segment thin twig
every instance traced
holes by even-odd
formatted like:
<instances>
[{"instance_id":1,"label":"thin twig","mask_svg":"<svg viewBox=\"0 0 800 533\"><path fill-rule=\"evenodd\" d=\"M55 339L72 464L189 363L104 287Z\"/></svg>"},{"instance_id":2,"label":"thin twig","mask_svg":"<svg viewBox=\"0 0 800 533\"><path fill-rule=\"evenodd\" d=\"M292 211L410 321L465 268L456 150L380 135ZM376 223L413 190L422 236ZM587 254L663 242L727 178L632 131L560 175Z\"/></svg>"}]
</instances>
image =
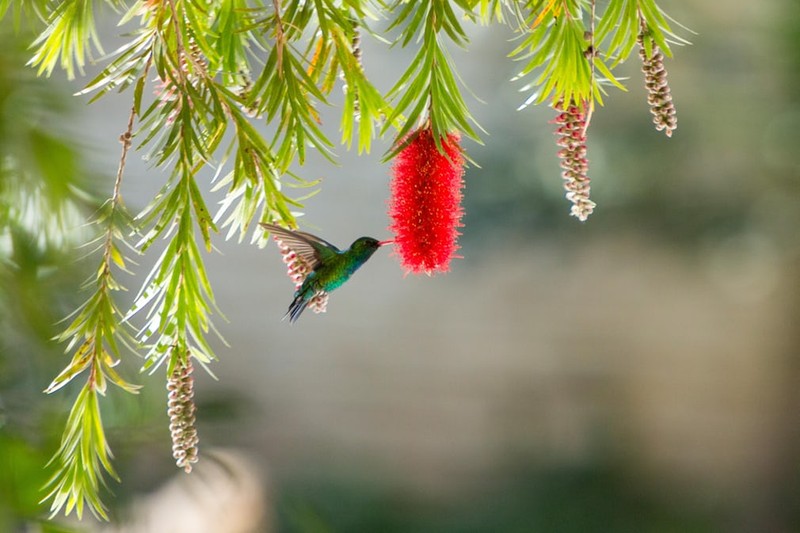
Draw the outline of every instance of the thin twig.
<instances>
[{"instance_id":1,"label":"thin twig","mask_svg":"<svg viewBox=\"0 0 800 533\"><path fill-rule=\"evenodd\" d=\"M277 64L278 76L282 78L283 74L282 65L283 61L284 35L282 20L280 14L280 0L273 0L273 4L275 12L276 30L276 42Z\"/></svg>"},{"instance_id":2,"label":"thin twig","mask_svg":"<svg viewBox=\"0 0 800 533\"><path fill-rule=\"evenodd\" d=\"M351 42L352 54L357 65L358 70L363 74L362 54L361 45L361 38L360 29L357 21L353 18L352 22L353 30L353 36ZM360 120L361 111L359 94L357 88L353 88L354 95L353 102L353 110L357 120Z\"/></svg>"},{"instance_id":3,"label":"thin twig","mask_svg":"<svg viewBox=\"0 0 800 533\"><path fill-rule=\"evenodd\" d=\"M123 146L112 196L113 209L120 200L120 192L121 184L124 173L126 162L128 152L132 144L132 135L136 112L135 102L131 107L126 130L120 137L119 139Z\"/></svg>"},{"instance_id":4,"label":"thin twig","mask_svg":"<svg viewBox=\"0 0 800 533\"><path fill-rule=\"evenodd\" d=\"M168 0L172 14L172 20L174 27L176 42L176 56L178 59L178 63L174 72L180 79L182 85L186 83L186 73L182 64L182 60L187 61L191 61L190 54L187 54L180 29L180 25L178 21L178 14L173 0Z\"/></svg>"},{"instance_id":5,"label":"thin twig","mask_svg":"<svg viewBox=\"0 0 800 533\"><path fill-rule=\"evenodd\" d=\"M591 0L590 26L589 35L590 33L588 52L589 52L590 74L590 87L589 104L586 110L585 125L583 131L583 135L585 136L592 118L595 105L595 96L594 94L596 81L595 58L598 52L595 46L595 27L596 5L596 0Z\"/></svg>"},{"instance_id":6,"label":"thin twig","mask_svg":"<svg viewBox=\"0 0 800 533\"><path fill-rule=\"evenodd\" d=\"M121 190L121 185L124 174L128 153L132 145L133 129L137 112L135 100L132 104L128 119L126 130L120 135L119 139L122 145L122 149L117 173L110 202L111 202L111 212L104 245L103 263L106 272L110 272L113 235L114 214L118 207L122 205ZM148 74L152 63L152 53L146 63L141 77L146 80Z\"/></svg>"}]
</instances>

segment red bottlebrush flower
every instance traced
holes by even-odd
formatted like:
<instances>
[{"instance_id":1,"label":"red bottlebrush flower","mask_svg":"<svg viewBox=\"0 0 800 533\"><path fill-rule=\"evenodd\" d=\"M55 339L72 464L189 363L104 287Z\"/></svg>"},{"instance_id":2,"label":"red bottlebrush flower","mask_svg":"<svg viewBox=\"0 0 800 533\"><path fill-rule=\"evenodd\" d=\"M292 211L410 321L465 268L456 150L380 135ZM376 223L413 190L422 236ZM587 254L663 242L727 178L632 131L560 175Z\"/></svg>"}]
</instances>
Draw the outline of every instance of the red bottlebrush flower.
<instances>
[{"instance_id":1,"label":"red bottlebrush flower","mask_svg":"<svg viewBox=\"0 0 800 533\"><path fill-rule=\"evenodd\" d=\"M413 134L408 143L397 156L393 168L389 214L392 222L389 228L395 235L395 251L406 271L416 274L448 271L451 258L456 257L458 229L464 212L461 206L464 168L464 158L459 143L460 137L459 133L451 133L440 140L444 153L439 152L431 128L424 128Z\"/></svg>"}]
</instances>

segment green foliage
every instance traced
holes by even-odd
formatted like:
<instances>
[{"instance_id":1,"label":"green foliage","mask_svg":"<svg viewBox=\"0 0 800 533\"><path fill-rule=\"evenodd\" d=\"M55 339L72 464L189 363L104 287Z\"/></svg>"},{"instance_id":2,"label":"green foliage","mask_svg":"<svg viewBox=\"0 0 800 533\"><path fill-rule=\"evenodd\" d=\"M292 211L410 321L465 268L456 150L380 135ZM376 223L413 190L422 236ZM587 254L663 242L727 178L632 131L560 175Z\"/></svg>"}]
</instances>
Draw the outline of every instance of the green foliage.
<instances>
[{"instance_id":1,"label":"green foliage","mask_svg":"<svg viewBox=\"0 0 800 533\"><path fill-rule=\"evenodd\" d=\"M102 53L94 21L100 6L110 7L125 25L137 25L85 89L94 99L133 88L128 126L120 125L123 147L117 176L108 200L93 219L100 233L92 260L98 260L95 274L85 286L90 295L58 337L73 358L47 389L50 393L84 377L53 463L56 470L49 485L52 512L74 510L80 516L85 507L100 518L106 516L100 495L104 475L115 476L105 438L98 400L106 391L108 381L131 393L137 390L114 369L126 346L145 351L144 371L165 367L168 375L189 355L205 366L216 358L207 339L214 330L214 294L205 271L203 250L213 249L213 234L227 227L227 238L237 235L241 241L252 229L251 242L265 244L257 222L276 222L294 228L302 200L315 193L317 182L304 180L295 168L305 162L309 148L335 162L334 143L324 131L320 110L336 101L331 95L340 82L345 90L341 105L340 140L349 149L369 151L375 137L392 135L395 141L386 158L391 159L418 126L429 124L438 140L457 129L478 142L477 127L462 93L462 84L447 48L447 40L464 49L469 44L466 22L507 23L521 37L510 55L523 62L519 78L533 77L523 91L530 92L528 103L601 102L607 84L623 88L610 70L628 57L641 33L644 46L669 52L668 41L677 39L654 0L610 0L597 15L595 0L396 0L388 4L366 0L280 2L279 0L139 0L129 4L117 0L0 1L0 17L11 14L18 29L23 20L44 22L28 62L48 76L59 66L70 77L82 72L93 53ZM73 205L82 197L74 182L75 164L58 140L42 129L1 132L0 232L17 235L20 228L47 241L70 225L66 217L83 216ZM412 61L387 94L380 94L361 62L361 38L385 32L379 24L388 19L388 34L396 33L395 45L415 48ZM126 158L134 141L154 166L169 169L163 189L138 217L130 217L119 194ZM158 240L169 239L129 310L118 309L114 293L123 289L115 272L125 271L128 232L142 237L132 251L147 252ZM208 167L215 167L217 191L225 190L220 209L213 217L197 177ZM299 198L287 193L288 188L311 188L312 192ZM20 205L48 217L26 217ZM13 263L13 254L0 255L0 266ZM32 168L40 181L28 179Z\"/></svg>"},{"instance_id":2,"label":"green foliage","mask_svg":"<svg viewBox=\"0 0 800 533\"><path fill-rule=\"evenodd\" d=\"M110 452L104 433L97 396L98 388L92 385L91 377L76 399L67 421L67 429L64 434L60 447L53 459L61 464L47 484L48 488L52 488L46 499L52 499L51 510L55 513L62 509L68 515L74 508L77 515L81 518L85 504L95 516L107 519L108 515L100 499L99 492L103 470L116 479L117 476L110 462Z\"/></svg>"},{"instance_id":3,"label":"green foliage","mask_svg":"<svg viewBox=\"0 0 800 533\"><path fill-rule=\"evenodd\" d=\"M438 141L452 131L460 130L477 141L477 135L470 123L471 119L468 109L456 82L457 76L450 57L442 44L440 35L442 31L459 46L466 46L468 38L451 3L432 0L422 0L418 2L394 2L392 10L398 12L388 29L401 28L399 42L405 47L416 38L420 49L405 72L390 91L388 97L398 99L384 129L388 129L401 114L406 113L403 126L399 128L398 137L402 138L425 118L429 121L434 134L434 138ZM458 8L470 11L469 2L453 2ZM400 150L397 146L389 155L393 156Z\"/></svg>"},{"instance_id":4,"label":"green foliage","mask_svg":"<svg viewBox=\"0 0 800 533\"><path fill-rule=\"evenodd\" d=\"M76 67L82 74L87 56L91 53L90 46L94 45L98 52L102 52L95 26L94 17L94 0L68 0L57 4L49 18L49 25L32 44L37 49L29 64L39 67L39 74L45 72L50 76L60 56L60 65L66 72L70 79L74 78Z\"/></svg>"},{"instance_id":5,"label":"green foliage","mask_svg":"<svg viewBox=\"0 0 800 533\"><path fill-rule=\"evenodd\" d=\"M0 52L0 206L0 272L4 289L0 294L4 308L19 308L30 324L38 324L40 337L52 336L51 326L56 318L41 311L53 306L42 304L51 297L46 292L49 263L56 265L65 261L64 255L91 235L85 227L86 207L97 205L87 191L91 184L66 133L51 125L64 122L66 106L53 85L36 78L31 70L23 68L24 58L28 52L15 44L20 41L6 34L5 45ZM79 312L72 326L76 339L85 333L87 341L77 348L72 362L53 383L53 388L59 388L87 368L89 363L99 360L95 382L99 387L92 389L85 387L72 412L59 456L69 462L66 468L58 468L53 481L55 499L64 497L67 507L82 512L85 502L102 513L95 466L102 464L110 466L105 450L97 403L90 396L105 386L106 378L119 381L108 353L99 348L116 328L115 319L106 312L113 303L108 293L99 292L94 294ZM19 494L20 503L30 502L31 498ZM24 322L16 316L3 318ZM63 336L73 341L73 334ZM99 337L99 343L88 342Z\"/></svg>"},{"instance_id":6,"label":"green foliage","mask_svg":"<svg viewBox=\"0 0 800 533\"><path fill-rule=\"evenodd\" d=\"M45 7L47 0L0 0L0 19L4 18L11 11L14 27L18 31L20 31L24 23L32 28L38 26L38 22L44 17Z\"/></svg>"},{"instance_id":7,"label":"green foliage","mask_svg":"<svg viewBox=\"0 0 800 533\"><path fill-rule=\"evenodd\" d=\"M105 227L105 233L99 238L100 264L94 277L86 283L86 288L92 290L91 296L76 312L71 324L58 336L58 340L67 344L67 351L74 350L72 360L45 391L51 393L60 389L80 375L86 373L86 379L69 415L60 447L51 461L57 470L48 483L49 492L47 499L52 499L51 510L54 514L63 508L67 515L74 509L80 518L86 505L95 516L108 519L99 494L103 471L116 477L110 462L110 451L105 437L97 394L105 395L108 381L133 394L139 388L125 381L115 369L120 357L120 344L128 344L129 335L120 321L121 315L114 302L112 292L122 289L112 274L112 264L125 271L126 264L120 246L123 242L120 220L126 218L117 186L113 196L95 223Z\"/></svg>"},{"instance_id":8,"label":"green foliage","mask_svg":"<svg viewBox=\"0 0 800 533\"><path fill-rule=\"evenodd\" d=\"M638 35L643 32L650 38L643 41L648 58L652 55L652 45L653 41L668 56L673 55L668 42L687 43L687 41L674 34L670 27L665 14L656 4L653 0L623 0L616 2L611 2L599 22L597 32L597 41L602 41L609 37L606 53L608 57L613 58L613 67L621 62L630 55L637 41Z\"/></svg>"},{"instance_id":9,"label":"green foliage","mask_svg":"<svg viewBox=\"0 0 800 533\"><path fill-rule=\"evenodd\" d=\"M11 248L3 251L2 257L7 260L13 259L15 244L31 239L38 249L57 248L78 241L79 235L69 229L80 226L83 219L80 207L86 200L86 180L82 175L72 147L65 139L64 133L47 127L65 108L63 100L29 71L21 68L19 61L25 52L15 46L15 39L6 38L7 45L0 50L0 239L12 241Z\"/></svg>"},{"instance_id":10,"label":"green foliage","mask_svg":"<svg viewBox=\"0 0 800 533\"><path fill-rule=\"evenodd\" d=\"M78 530L64 527L54 522L45 522L41 517L41 512L38 503L41 498L40 489L47 479L45 472L41 466L47 460L43 444L35 444L4 429L0 436L0 531L18 531L26 527L28 531L39 531L43 533L73 533Z\"/></svg>"},{"instance_id":11,"label":"green foliage","mask_svg":"<svg viewBox=\"0 0 800 533\"><path fill-rule=\"evenodd\" d=\"M536 72L536 76L532 83L523 87L523 91L537 89L528 99L525 104L544 102L549 99L555 104L560 101L569 102L596 101L602 105L602 92L599 85L598 71L606 80L620 89L624 88L604 63L604 58L593 54L592 10L589 2L582 0L572 0L563 3L564 8L558 8L553 2L549 2L550 12L542 18L543 11L530 10L524 21L531 29L511 55L527 62L517 77L521 78Z\"/></svg>"}]
</instances>

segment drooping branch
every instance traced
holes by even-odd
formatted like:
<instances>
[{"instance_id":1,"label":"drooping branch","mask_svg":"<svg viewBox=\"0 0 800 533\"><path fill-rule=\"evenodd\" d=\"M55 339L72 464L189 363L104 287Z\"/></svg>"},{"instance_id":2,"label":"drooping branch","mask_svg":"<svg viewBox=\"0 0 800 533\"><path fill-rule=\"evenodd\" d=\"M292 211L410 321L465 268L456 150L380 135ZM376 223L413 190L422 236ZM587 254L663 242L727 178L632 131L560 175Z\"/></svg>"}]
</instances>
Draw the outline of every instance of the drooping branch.
<instances>
[{"instance_id":1,"label":"drooping branch","mask_svg":"<svg viewBox=\"0 0 800 533\"><path fill-rule=\"evenodd\" d=\"M113 292L124 288L114 279L113 264L125 272L126 263L120 247L124 242L120 225L128 222L128 216L122 200L121 189L128 154L132 144L133 130L138 108L135 101L130 110L126 128L119 138L122 146L118 168L111 196L106 205L106 210L97 221L105 226L101 246L102 254L99 268L93 282L94 292L87 302L78 310L76 318L58 337L59 341L68 343L68 349L78 344L71 362L52 382L45 392L51 393L63 387L84 371L88 371L87 378L69 416L60 446L52 460L56 470L47 485L50 490L47 496L51 501L51 512L56 513L63 509L67 515L74 509L80 518L86 505L95 516L107 519L107 513L100 497L103 472L118 480L110 461L111 455L102 424L98 395L104 395L108 381L131 393L137 392L138 387L125 381L114 369L120 358L119 343L128 344L129 336L122 321L122 315L113 301ZM148 61L142 74L142 81L146 78L150 65Z\"/></svg>"}]
</instances>

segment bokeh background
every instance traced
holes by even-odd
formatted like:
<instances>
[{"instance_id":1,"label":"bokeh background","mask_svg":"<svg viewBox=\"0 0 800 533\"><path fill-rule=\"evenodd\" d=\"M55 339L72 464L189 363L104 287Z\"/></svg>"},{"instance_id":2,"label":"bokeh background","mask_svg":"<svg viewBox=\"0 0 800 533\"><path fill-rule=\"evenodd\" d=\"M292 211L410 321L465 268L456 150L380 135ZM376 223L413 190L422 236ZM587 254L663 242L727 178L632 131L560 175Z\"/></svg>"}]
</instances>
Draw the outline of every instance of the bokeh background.
<instances>
[{"instance_id":1,"label":"bokeh background","mask_svg":"<svg viewBox=\"0 0 800 533\"><path fill-rule=\"evenodd\" d=\"M125 373L146 387L138 397L110 390L103 411L122 484L110 482L111 525L59 519L60 526L89 531L496 532L800 532L800 185L800 4L789 0L718 3L681 0L664 7L695 32L667 63L680 126L671 140L652 128L635 55L622 69L629 92L613 91L592 119L589 138L593 198L599 207L585 225L567 215L548 107L516 110L525 97L510 80L519 66L504 57L514 44L503 27L474 28L470 51L452 50L465 83L479 99L470 98L473 113L485 131L484 144L463 143L477 165L467 169L461 255L447 275L405 278L396 258L381 250L346 286L332 296L327 315L308 315L292 326L281 320L293 292L277 250L219 239L206 261L222 316L215 322L230 346L217 343L216 379L197 374L201 460L191 477L173 467L167 425L163 371L140 375L135 355L123 363ZM92 269L73 246L39 246L8 229L1 244L16 255L0 271L0 532L44 529L41 487L75 388L47 397L41 392L68 359L49 339L60 330L57 322L81 301L80 283ZM73 155L52 151L58 168L78 168L83 183L100 197L111 191L130 95L110 95L88 106L88 96L70 97L86 79L37 81L23 67L28 53L7 30L3 35L0 146L12 146L21 120L69 137ZM385 143L367 157L342 151L338 168L314 158L299 172L310 178L323 177L322 192L306 203L303 227L343 246L364 234L386 239L389 166L380 162ZM166 177L136 156L130 161L122 192L133 211L144 207ZM396 79L411 55L365 38L364 62L384 90ZM122 280L134 294L158 252L152 251ZM106 50L117 43L112 12L101 18ZM19 117L18 89L45 110ZM325 120L336 139L336 109Z\"/></svg>"}]
</instances>

